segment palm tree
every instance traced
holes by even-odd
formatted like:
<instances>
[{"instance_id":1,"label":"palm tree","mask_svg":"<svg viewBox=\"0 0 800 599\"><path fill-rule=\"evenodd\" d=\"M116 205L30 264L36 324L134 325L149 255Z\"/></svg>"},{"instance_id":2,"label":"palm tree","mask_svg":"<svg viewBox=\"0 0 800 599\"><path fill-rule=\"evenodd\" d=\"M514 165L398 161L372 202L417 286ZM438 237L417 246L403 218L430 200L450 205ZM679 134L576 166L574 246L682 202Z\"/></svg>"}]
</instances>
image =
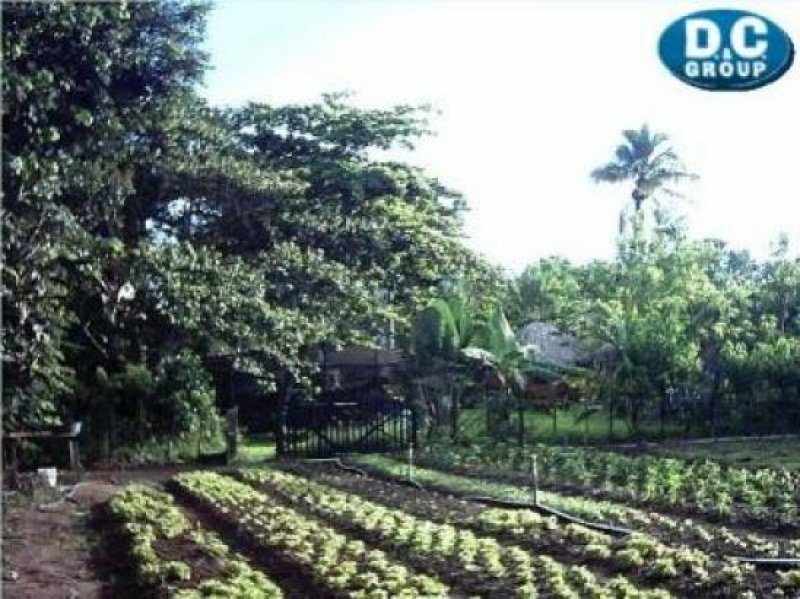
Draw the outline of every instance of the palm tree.
<instances>
[{"instance_id":1,"label":"palm tree","mask_svg":"<svg viewBox=\"0 0 800 599\"><path fill-rule=\"evenodd\" d=\"M616 183L631 180L633 184L632 197L636 214L640 212L643 202L659 191L671 197L683 197L672 185L685 180L693 180L697 178L695 174L688 172L672 149L664 146L669 137L663 133L651 132L646 124L639 130L623 130L625 141L616 148L614 160L592 171L591 176L595 182Z\"/></svg>"}]
</instances>

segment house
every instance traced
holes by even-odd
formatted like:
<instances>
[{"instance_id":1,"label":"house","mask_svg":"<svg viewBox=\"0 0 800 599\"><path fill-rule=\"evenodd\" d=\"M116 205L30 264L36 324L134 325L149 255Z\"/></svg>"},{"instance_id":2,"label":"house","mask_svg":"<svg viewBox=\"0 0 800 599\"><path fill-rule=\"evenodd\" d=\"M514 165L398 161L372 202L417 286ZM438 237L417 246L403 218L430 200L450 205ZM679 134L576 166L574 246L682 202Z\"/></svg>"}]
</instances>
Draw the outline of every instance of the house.
<instances>
[{"instance_id":1,"label":"house","mask_svg":"<svg viewBox=\"0 0 800 599\"><path fill-rule=\"evenodd\" d=\"M544 322L531 322L524 327L520 333L520 341L526 345L535 345L540 351L539 358L544 361L552 363L558 366L572 367L586 365L591 359L590 353L577 337L569 333L560 331L555 324Z\"/></svg>"},{"instance_id":2,"label":"house","mask_svg":"<svg viewBox=\"0 0 800 599\"><path fill-rule=\"evenodd\" d=\"M569 369L590 366L593 355L575 335L561 331L555 324L544 322L531 322L524 327L519 335L521 342L526 345L533 345L539 349L538 360L552 365L555 372L562 368ZM551 374L539 376L533 374L526 383L525 393L528 398L534 401L537 406L544 408L566 404L579 399L582 394L580 389L562 378L554 380Z\"/></svg>"}]
</instances>

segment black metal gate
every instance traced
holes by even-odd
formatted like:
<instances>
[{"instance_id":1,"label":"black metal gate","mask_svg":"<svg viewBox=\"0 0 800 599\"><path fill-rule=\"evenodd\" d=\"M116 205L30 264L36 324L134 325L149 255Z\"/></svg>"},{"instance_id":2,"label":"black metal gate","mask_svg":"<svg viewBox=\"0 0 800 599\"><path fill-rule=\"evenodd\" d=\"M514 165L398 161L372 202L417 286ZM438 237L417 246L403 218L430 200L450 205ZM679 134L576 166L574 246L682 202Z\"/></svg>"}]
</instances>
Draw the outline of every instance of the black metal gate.
<instances>
[{"instance_id":1,"label":"black metal gate","mask_svg":"<svg viewBox=\"0 0 800 599\"><path fill-rule=\"evenodd\" d=\"M329 401L296 399L288 403L282 455L309 457L329 457L337 454L395 450L405 448L416 439L416 416L408 403L383 396L367 396L354 401Z\"/></svg>"}]
</instances>

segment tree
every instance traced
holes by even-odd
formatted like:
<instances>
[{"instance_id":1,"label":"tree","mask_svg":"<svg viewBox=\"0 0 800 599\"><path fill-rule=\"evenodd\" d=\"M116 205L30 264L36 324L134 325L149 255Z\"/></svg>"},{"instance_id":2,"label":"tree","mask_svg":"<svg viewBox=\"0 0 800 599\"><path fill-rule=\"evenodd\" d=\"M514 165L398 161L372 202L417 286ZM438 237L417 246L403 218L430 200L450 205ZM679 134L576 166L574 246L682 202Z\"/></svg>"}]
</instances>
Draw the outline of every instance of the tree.
<instances>
[{"instance_id":1,"label":"tree","mask_svg":"<svg viewBox=\"0 0 800 599\"><path fill-rule=\"evenodd\" d=\"M145 217L139 209L139 178L149 176L172 146L189 90L198 82L206 58L198 48L207 5L169 1L157 4L4 3L2 7L3 85L3 300L4 382L3 425L55 423L64 415L64 400L76 390L76 361L69 360L68 351L106 353L110 349L97 337L84 316L99 313L116 316L125 311L124 281L112 264L124 263L125 246L120 242L142 227Z\"/></svg>"},{"instance_id":2,"label":"tree","mask_svg":"<svg viewBox=\"0 0 800 599\"><path fill-rule=\"evenodd\" d=\"M668 391L696 383L701 369L700 344L702 327L707 321L704 310L708 311L714 289L703 267L704 254L691 244L657 234L650 236L639 235L628 241L622 241L618 259L613 268L613 284L608 289L608 294L590 301L582 325L582 332L587 341L607 356L606 380L611 402L616 401L616 395L622 395L628 401L627 412L632 430L639 433L642 414L654 400L658 399L663 423L666 412Z\"/></svg>"},{"instance_id":3,"label":"tree","mask_svg":"<svg viewBox=\"0 0 800 599\"><path fill-rule=\"evenodd\" d=\"M687 171L680 161L677 154L670 148L664 146L668 139L667 134L651 132L646 124L638 130L623 130L623 136L626 141L618 146L612 161L592 171L591 176L595 182L617 183L627 181L633 182L632 198L635 214L638 218L644 202L660 193L673 197L682 197L674 185L683 181L696 179L697 176Z\"/></svg>"},{"instance_id":4,"label":"tree","mask_svg":"<svg viewBox=\"0 0 800 599\"><path fill-rule=\"evenodd\" d=\"M123 442L131 412L137 412L139 437L168 428L147 420L192 410L148 410L161 400L149 396L164 388L175 401L188 401L198 393L173 389L162 379L177 355L186 371L205 370L211 353L234 355L237 367L255 373L268 391L283 374L309 386L314 364L307 357L309 347L322 342L376 345L392 330L407 341L414 314L435 296L442 281L464 278L490 297L503 289L503 276L463 245L462 198L422 170L404 163L374 159L376 148L409 147L428 131L425 108L405 106L369 110L352 107L343 95L330 95L308 105L272 106L257 104L223 110L208 106L195 92L208 62L201 49L207 4L168 0L157 3L3 3L3 243L4 427L49 425L111 410L101 427L116 418L120 435L104 433ZM137 390L147 388L147 399L137 399Z\"/></svg>"},{"instance_id":5,"label":"tree","mask_svg":"<svg viewBox=\"0 0 800 599\"><path fill-rule=\"evenodd\" d=\"M546 258L526 267L516 280L519 296L520 311L524 317L523 325L533 321L553 322L568 326L573 322L576 312L580 310L581 293L580 284L576 276L576 269L564 258Z\"/></svg>"}]
</instances>

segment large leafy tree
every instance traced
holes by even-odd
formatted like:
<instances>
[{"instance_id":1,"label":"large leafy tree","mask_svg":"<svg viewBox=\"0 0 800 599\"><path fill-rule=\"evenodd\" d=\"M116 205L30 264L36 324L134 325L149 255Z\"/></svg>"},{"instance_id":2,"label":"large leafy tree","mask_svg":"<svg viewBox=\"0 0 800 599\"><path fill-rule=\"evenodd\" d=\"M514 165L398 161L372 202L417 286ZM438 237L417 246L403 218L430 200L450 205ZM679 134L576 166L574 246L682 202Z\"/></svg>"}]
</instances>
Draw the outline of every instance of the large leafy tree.
<instances>
[{"instance_id":1,"label":"large leafy tree","mask_svg":"<svg viewBox=\"0 0 800 599\"><path fill-rule=\"evenodd\" d=\"M407 146L427 131L424 109L402 106L381 110L357 109L341 96L325 96L320 103L279 107L258 104L223 111L210 107L194 92L207 64L201 48L207 4L167 0L159 3L3 3L3 60L4 426L37 425L90 413L115 410L122 419L132 412L122 404L135 401L140 437L160 428L147 421L148 408L125 384L153 399L150 412L156 414L158 389L169 388L159 377L207 382L208 376L184 376L204 367L202 358L212 352L227 352L270 387L282 371L303 382L313 368L304 351L315 342L377 343L394 332L407 338L411 315L432 297L443 280L463 277L484 289L502 290L503 277L461 244L462 198L416 167L374 158L375 151ZM169 397L207 397L171 389ZM173 376L178 355L185 374Z\"/></svg>"},{"instance_id":2,"label":"large leafy tree","mask_svg":"<svg viewBox=\"0 0 800 599\"><path fill-rule=\"evenodd\" d=\"M492 280L491 270L461 244L462 198L419 169L400 163L371 159L375 151L399 146L412 148L418 137L428 133L424 107L398 106L388 110L360 110L348 105L343 95L327 95L320 104L277 107L253 104L229 115L237 150L253 158L258 167L269 171L290 170L304 185L302 194L271 209L268 224L257 244L261 246L289 241L321 252L325 257L356 273L377 292L400 309L403 323L434 295L443 278L463 276ZM218 236L224 238L226 231L219 231Z\"/></svg>"},{"instance_id":3,"label":"large leafy tree","mask_svg":"<svg viewBox=\"0 0 800 599\"><path fill-rule=\"evenodd\" d=\"M654 243L632 261L619 265L617 273L618 286L611 296L591 302L586 321L589 328L589 337L612 353L607 373L612 384L612 393L623 396L628 402L627 410L632 428L638 430L643 410L655 399L664 400L669 389L690 383L699 370L699 346L688 328L693 303L703 297L706 282L701 273L694 270L690 261L676 261Z\"/></svg>"},{"instance_id":4,"label":"large leafy tree","mask_svg":"<svg viewBox=\"0 0 800 599\"><path fill-rule=\"evenodd\" d=\"M201 74L204 58L198 47L203 28L204 5L173 2L130 6L122 3L87 4L57 3L3 3L3 238L4 424L58 417L57 401L74 390L74 369L65 356L66 347L100 345L84 315L99 312L117 318L124 310L123 281L113 263L125 262L123 239L134 237L143 224L138 179L146 178L172 144L187 94Z\"/></svg>"},{"instance_id":5,"label":"large leafy tree","mask_svg":"<svg viewBox=\"0 0 800 599\"><path fill-rule=\"evenodd\" d=\"M567 327L574 324L575 315L581 310L581 285L578 278L580 269L573 267L566 259L555 257L541 260L525 268L516 281L519 297L520 310L524 318L523 324L532 321L556 322Z\"/></svg>"}]
</instances>

